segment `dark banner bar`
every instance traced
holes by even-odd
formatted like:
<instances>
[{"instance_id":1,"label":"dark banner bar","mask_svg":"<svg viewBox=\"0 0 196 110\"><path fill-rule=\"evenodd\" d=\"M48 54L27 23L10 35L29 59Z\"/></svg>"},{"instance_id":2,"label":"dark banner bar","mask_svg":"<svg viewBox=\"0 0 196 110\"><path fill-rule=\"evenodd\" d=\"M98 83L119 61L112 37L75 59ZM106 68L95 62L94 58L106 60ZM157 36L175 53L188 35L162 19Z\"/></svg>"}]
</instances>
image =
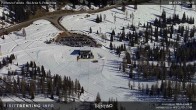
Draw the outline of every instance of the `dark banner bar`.
<instances>
[{"instance_id":1,"label":"dark banner bar","mask_svg":"<svg viewBox=\"0 0 196 110\"><path fill-rule=\"evenodd\" d=\"M137 0L137 2L132 2L128 4L133 5L137 3L137 4L142 5L191 5L189 4L193 5L196 5L196 1L194 0Z\"/></svg>"},{"instance_id":2,"label":"dark banner bar","mask_svg":"<svg viewBox=\"0 0 196 110\"><path fill-rule=\"evenodd\" d=\"M26 2L20 2L14 1L8 2L4 1L0 1L0 4L3 5L56 5L56 2L32 2L34 1L30 2L28 1Z\"/></svg>"},{"instance_id":3,"label":"dark banner bar","mask_svg":"<svg viewBox=\"0 0 196 110\"><path fill-rule=\"evenodd\" d=\"M191 5L196 5L196 1L194 0L135 0L138 2L134 2L134 0L132 2L128 2L120 0L115 0L117 4L118 3L127 2L125 3L131 5L137 4L142 5L188 5L193 4ZM15 1L8 2L4 1L0 1L0 4L3 5L50 5L48 4L52 5L56 5L58 3L56 2L48 2L50 1L42 2L43 1L35 2L36 1L28 2L30 1L24 2L19 2L15 0Z\"/></svg>"},{"instance_id":4,"label":"dark banner bar","mask_svg":"<svg viewBox=\"0 0 196 110\"><path fill-rule=\"evenodd\" d=\"M120 110L122 109L123 110L196 110L196 103L178 102L180 103L168 102L122 102L112 103L104 102L97 104L93 102L74 102L66 104L65 103L47 102L30 103L18 102L19 103L10 102L4 103L6 102L3 103L3 108L0 108L2 110L41 110L111 110L111 109L113 110L117 108Z\"/></svg>"}]
</instances>

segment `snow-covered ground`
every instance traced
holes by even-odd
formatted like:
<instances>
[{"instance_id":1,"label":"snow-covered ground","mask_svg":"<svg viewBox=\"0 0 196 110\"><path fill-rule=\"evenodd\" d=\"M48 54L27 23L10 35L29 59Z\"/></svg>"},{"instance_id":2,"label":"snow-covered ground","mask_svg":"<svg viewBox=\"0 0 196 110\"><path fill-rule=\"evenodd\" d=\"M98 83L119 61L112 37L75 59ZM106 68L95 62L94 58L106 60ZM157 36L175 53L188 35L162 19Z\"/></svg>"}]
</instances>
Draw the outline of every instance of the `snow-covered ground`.
<instances>
[{"instance_id":1,"label":"snow-covered ground","mask_svg":"<svg viewBox=\"0 0 196 110\"><path fill-rule=\"evenodd\" d=\"M8 8L0 7L0 28L4 28L9 26L12 25L8 23L1 19L2 16L3 18L3 11L5 14L9 14L9 10L6 9ZM10 19L8 18L7 18L5 15L6 18L4 19Z\"/></svg>"},{"instance_id":2,"label":"snow-covered ground","mask_svg":"<svg viewBox=\"0 0 196 110\"><path fill-rule=\"evenodd\" d=\"M122 32L122 28L125 27L125 31L127 34L130 30L126 28L132 24L132 20L133 20L133 24L136 25L138 29L139 30L143 29L138 27L142 26L145 22L146 25L148 21L149 22L153 22L157 17L161 15L162 11L165 10L166 12L166 17L172 17L174 12L174 6L170 5L162 5L161 7L158 5L138 5L138 9L134 10L132 5L128 6L126 6L126 10L125 12L121 11L121 7L116 8L97 13L90 14L88 13L66 16L61 19L61 23L65 28L74 33L79 33L88 35L94 38L98 42L104 46L102 49L103 51L104 47L105 47L109 48L110 40L110 33L114 30L116 34ZM105 58L103 63L104 63L103 72L104 77L98 77L97 75L97 78L103 80L104 83L100 84L95 81L97 86L94 87L101 85L99 86L103 88L99 90L99 91L101 95L104 99L110 97L117 97L119 101L120 100L126 101L133 100L131 101L142 100L146 100L151 101L156 100L156 98L150 99L149 98L138 95L137 92L129 90L127 87L128 85L128 81L127 77L123 76L118 70L118 64L113 62L119 62L120 60L119 58L114 55L111 55L107 52L100 52ZM176 7L176 14L179 14L179 18L181 19L183 15L184 11L186 14L186 16L196 18L196 14L195 7L193 9L189 9L178 5ZM100 15L102 16L103 22L99 23L96 23L95 20ZM145 86L147 83L150 85L154 83L155 84L156 82L140 82L141 85L143 83ZM188 26L190 27L195 26L196 22L192 25L188 25L187 23L181 24L180 25ZM124 43L122 42L116 42L116 41L112 43L116 45L119 45ZM103 40L103 35L106 35L107 40ZM92 28L92 33L89 33L90 28ZM135 48L131 47L132 51L133 52ZM138 84L136 80L136 89ZM175 29L179 28L175 25ZM110 94L109 95L106 91L110 92ZM98 30L99 34L96 34ZM109 69L113 68L112 71ZM109 67L107 66L109 63ZM94 88L96 91L98 90ZM157 100L161 101L160 99ZM110 55L109 57L107 56Z\"/></svg>"},{"instance_id":3,"label":"snow-covered ground","mask_svg":"<svg viewBox=\"0 0 196 110\"><path fill-rule=\"evenodd\" d=\"M77 11L86 10L84 11L91 10L95 10L100 8L98 7L97 7L93 5L91 5L90 9L88 6L84 5L75 5L75 7L74 9L72 4L66 4L65 6L60 9L65 10L70 10Z\"/></svg>"},{"instance_id":4,"label":"snow-covered ground","mask_svg":"<svg viewBox=\"0 0 196 110\"><path fill-rule=\"evenodd\" d=\"M108 100L109 97L114 97L123 96L117 99L125 100L127 98L122 95L120 95L121 91L120 89L116 89L122 85L127 86L127 81L119 81L123 83L121 83L117 80L126 80L119 76L118 77L118 72L115 67L117 62L122 60L103 49L99 48L92 48L93 53L95 57L99 62L97 63L93 63L89 60L76 60L77 56L73 54L73 51L81 48L75 48L64 46L56 45L54 44L48 45L43 42L57 36L57 34L61 32L57 29L47 21L43 20L39 20L34 22L33 24L25 28L24 29L26 33L26 40L23 34L23 29L20 31L11 33L5 36L5 40L0 39L2 58L12 53L16 54L17 60L13 63L17 63L20 65L32 60L36 62L36 63L40 65L44 65L48 70L50 69L53 74L57 74L69 76L73 79L77 78L84 87L87 92L81 98L81 100L94 100L98 91L102 95L103 93L103 99ZM6 67L1 70L1 75L4 75L9 69L13 70L18 68L11 66ZM108 65L112 65L111 67Z\"/></svg>"},{"instance_id":5,"label":"snow-covered ground","mask_svg":"<svg viewBox=\"0 0 196 110\"><path fill-rule=\"evenodd\" d=\"M1 58L13 53L15 54L17 58L14 62L20 65L32 60L36 62L38 65L42 65L49 70L50 69L52 74L57 74L69 76L73 79L77 78L80 82L82 86L84 86L86 92L82 97L81 95L81 100L89 101L93 101L95 98L98 91L101 96L102 100L107 100L111 97L116 98L121 101L138 100L136 91L131 92L128 88L128 80L123 74L118 71L119 62L122 61L118 56L114 55L104 48L98 48L90 47L95 57L94 59L98 60L98 63L92 63L92 60L81 60L77 61L77 55L74 54L74 50L79 50L79 47L75 48L71 47L52 44L48 45L44 43L44 41L58 36L56 35L61 32L57 29L47 21L43 20L38 20L29 26L24 29L26 33L26 40L22 33L23 29L21 31L10 33L9 35L5 35L5 40L0 39L1 49L2 54ZM13 66L9 66L1 70L2 74L1 75L5 74L9 68L10 70L18 69ZM4 101L8 100L6 97Z\"/></svg>"},{"instance_id":6,"label":"snow-covered ground","mask_svg":"<svg viewBox=\"0 0 196 110\"><path fill-rule=\"evenodd\" d=\"M52 6L54 5L48 5L48 10L49 12L53 12L56 11L55 7ZM46 6L42 6L42 9L43 7L46 11L47 7Z\"/></svg>"},{"instance_id":7,"label":"snow-covered ground","mask_svg":"<svg viewBox=\"0 0 196 110\"><path fill-rule=\"evenodd\" d=\"M75 7L74 9L72 4L66 4L65 6L61 7L61 10L67 10L80 11L94 10L96 10L100 8L93 5L91 5L90 9L88 6L84 5L75 5ZM49 5L48 7L48 11L51 12L53 12L57 10L56 8L55 10L56 6L54 7L53 5ZM46 6L42 6L42 8L46 10L47 9Z\"/></svg>"},{"instance_id":8,"label":"snow-covered ground","mask_svg":"<svg viewBox=\"0 0 196 110\"><path fill-rule=\"evenodd\" d=\"M48 45L43 42L45 41L54 38L61 32L56 28L49 22L45 20L40 20L36 21L28 27L24 28L26 34L25 38L23 29L17 32L13 32L5 36L5 40L0 39L1 51L2 55L1 58L14 53L17 58L14 62L20 65L25 63L28 61L35 61L37 65L42 65L53 74L57 74L69 76L73 79L78 79L85 90L85 94L81 96L81 100L90 101L94 101L97 94L99 92L102 100L107 101L110 97L116 98L120 101L162 101L163 99L158 98L154 97L153 99L148 96L142 95L136 90L129 90L128 85L129 80L128 77L118 70L119 64L122 60L123 54L119 57L110 52L107 48L109 44L109 41L103 41L100 35L96 34L97 30L104 35L106 35L109 40L109 36L113 29L114 29L116 33L121 32L122 26L127 26L132 24L132 19L130 18L130 14L134 13L134 24L142 24L155 19L157 14L159 16L163 9L166 11L167 16L174 14L172 6L162 6L162 7L154 5L141 5L143 6L138 6L138 10L134 11L133 6L127 6L126 9L128 11L123 12L118 8L113 9L93 14L88 14L90 17L86 16L87 14L83 14L66 16L61 20L62 25L67 29L73 32L81 33L89 35L105 46L98 48L92 47L90 48L95 56L93 60L95 59L98 60L98 63L93 63L92 60L77 60L77 56L74 51L77 50L82 49L82 47L71 47L59 45L53 43ZM186 15L196 17L196 12L183 7L177 6L177 11L175 12L180 14L181 19L183 12L186 12ZM104 14L106 15L106 19L101 23L95 23L94 21L98 15L102 14L102 18L104 19ZM148 84L150 88L152 84L156 84L156 82L146 81L139 83L144 85ZM135 84L134 89L137 89L139 82L134 80ZM10 67L9 66L0 72L6 72ZM93 33L89 34L90 26L92 29ZM116 16L116 22L114 22L114 16ZM125 31L127 32L130 30L126 29ZM131 81L132 86L134 81ZM116 44L120 44L118 41ZM126 17L126 12L127 14L127 20ZM11 67L12 68L18 69L14 67Z\"/></svg>"},{"instance_id":9,"label":"snow-covered ground","mask_svg":"<svg viewBox=\"0 0 196 110\"><path fill-rule=\"evenodd\" d=\"M162 5L161 7L158 5L138 5L138 9L136 10L133 9L134 5L128 5L130 6L126 6L126 10L125 12L121 11L122 7L115 8L101 12L97 13L89 14L87 13L75 15L65 16L65 17L61 19L61 24L69 30L73 32L75 32L89 35L91 36L99 42L101 42L101 44L105 44L105 46L109 47L109 41L105 43L105 39L103 41L101 35L106 35L108 40L109 38L110 40L110 33L114 30L116 34L122 32L122 28L125 27L125 34L131 30L127 29L126 28L126 27L131 25L133 19L133 24L137 26L143 26L144 23L147 24L147 22L153 22L158 15L159 17L164 9L166 12L166 17L169 17L173 15L174 11L174 6L172 5ZM179 5L177 5L176 8L176 14L179 14L179 18L181 19L183 15L184 11L186 14L186 16L196 18L196 15L195 6L193 6L193 9L186 8ZM97 18L97 14L98 16L102 15L103 22L99 23L96 23L95 20ZM90 26L92 30L93 33L89 34ZM187 22L186 24L179 24L182 25L188 26ZM97 36L97 31L101 34ZM190 25L191 28L194 25ZM119 45L115 43L114 41L114 44ZM177 28L177 27L178 26L174 27ZM116 22L115 20L116 17Z\"/></svg>"}]
</instances>

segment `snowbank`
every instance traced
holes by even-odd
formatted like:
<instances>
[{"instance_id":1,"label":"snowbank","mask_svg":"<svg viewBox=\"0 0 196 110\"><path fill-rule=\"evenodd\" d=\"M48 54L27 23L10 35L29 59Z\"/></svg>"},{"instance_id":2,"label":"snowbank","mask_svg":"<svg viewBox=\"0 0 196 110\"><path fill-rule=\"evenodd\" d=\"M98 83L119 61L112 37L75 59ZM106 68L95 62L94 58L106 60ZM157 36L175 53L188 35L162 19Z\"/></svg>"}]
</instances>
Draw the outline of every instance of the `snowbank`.
<instances>
[{"instance_id":1,"label":"snowbank","mask_svg":"<svg viewBox=\"0 0 196 110\"><path fill-rule=\"evenodd\" d=\"M91 10L89 9L94 10L98 9L100 8L93 5L92 4L90 9L88 6L84 5L75 5L75 7L74 9L72 4L68 4L61 8L63 10L70 10L77 11L86 10L84 11L89 10Z\"/></svg>"}]
</instances>

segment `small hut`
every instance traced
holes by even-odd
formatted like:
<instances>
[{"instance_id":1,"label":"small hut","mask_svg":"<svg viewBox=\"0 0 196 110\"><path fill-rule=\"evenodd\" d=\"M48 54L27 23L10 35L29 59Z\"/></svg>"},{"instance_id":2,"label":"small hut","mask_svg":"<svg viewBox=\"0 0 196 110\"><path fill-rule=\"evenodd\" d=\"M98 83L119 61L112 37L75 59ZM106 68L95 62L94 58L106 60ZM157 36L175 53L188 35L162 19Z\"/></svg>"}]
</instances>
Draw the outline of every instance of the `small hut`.
<instances>
[{"instance_id":1,"label":"small hut","mask_svg":"<svg viewBox=\"0 0 196 110\"><path fill-rule=\"evenodd\" d=\"M79 54L79 58L82 59L93 59L94 57L94 56L90 49L86 48L82 48L84 49L80 49Z\"/></svg>"}]
</instances>

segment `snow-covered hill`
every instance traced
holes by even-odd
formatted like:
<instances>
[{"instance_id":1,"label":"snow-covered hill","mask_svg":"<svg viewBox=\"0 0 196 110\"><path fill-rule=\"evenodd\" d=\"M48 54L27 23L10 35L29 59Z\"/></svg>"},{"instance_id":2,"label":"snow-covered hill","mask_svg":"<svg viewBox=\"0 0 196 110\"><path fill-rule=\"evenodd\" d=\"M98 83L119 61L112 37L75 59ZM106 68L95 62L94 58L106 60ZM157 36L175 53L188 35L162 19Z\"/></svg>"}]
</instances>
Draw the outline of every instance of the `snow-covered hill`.
<instances>
[{"instance_id":1,"label":"snow-covered hill","mask_svg":"<svg viewBox=\"0 0 196 110\"><path fill-rule=\"evenodd\" d=\"M128 81L118 70L118 65L121 60L122 62L122 57L119 58L118 56L114 55L104 48L91 48L96 60L98 60L98 63L92 63L91 60L81 60L77 61L77 55L74 55L74 50L78 50L82 48L78 47L74 48L73 47L63 46L54 44L48 45L44 43L44 41L58 36L56 35L61 32L53 26L50 22L43 20L38 20L29 26L24 29L26 34L26 38L24 37L23 30L5 35L5 40L0 40L2 54L1 58L13 53L15 54L17 58L14 62L15 64L18 63L19 65L24 64L28 61L35 61L39 65L44 65L45 68L49 70L50 69L52 74L57 74L69 76L73 79L78 79L81 84L85 88L86 92L82 97L81 95L81 100L89 101L93 101L95 98L98 91L101 96L102 100L107 101L111 97L117 98L121 101L136 100L140 100L134 91L132 94L127 87ZM4 69L12 69L10 70L18 69L11 66L7 67L2 70L4 72L8 71ZM4 100L8 100L7 98Z\"/></svg>"},{"instance_id":2,"label":"snow-covered hill","mask_svg":"<svg viewBox=\"0 0 196 110\"><path fill-rule=\"evenodd\" d=\"M2 58L12 53L16 55L17 59L13 62L20 64L18 65L24 64L28 61L34 61L40 65L44 65L48 70L50 69L52 74L57 74L69 76L74 79L75 78L79 79L81 83L84 87L87 92L84 96L81 97L81 100L93 100L99 90L104 86L105 89L99 93L105 94L116 98L116 94L110 94L110 91L114 91L119 86L112 87L112 82L106 78L110 78L109 74L113 74L113 78L114 77L122 79L117 76L115 76L112 71L108 72L110 67L105 66L105 63L109 63L114 61L114 65L116 60L118 61L118 58L115 56L111 57L112 54L109 53L103 49L97 48L92 49L95 58L99 60L99 63L93 63L87 60L82 60L78 62L76 61L77 56L72 54L74 50L77 50L81 48L75 48L64 46L56 45L54 44L48 45L43 42L57 36L60 31L54 27L51 23L45 20L41 20L33 22L34 23L18 32L14 32L4 36L6 39L0 39ZM9 69L11 70L18 69L10 65L10 66L6 67L1 70L3 76ZM101 54L103 58L102 59L97 56ZM24 34L24 30L26 34L26 39ZM111 62L105 62L105 59L108 59L106 60ZM107 96L104 100L108 100ZM7 100L9 99L4 99Z\"/></svg>"},{"instance_id":3,"label":"snow-covered hill","mask_svg":"<svg viewBox=\"0 0 196 110\"><path fill-rule=\"evenodd\" d=\"M136 26L147 22L151 22L158 16L159 16L163 9L166 11L167 16L171 16L173 13L173 6L165 5L161 7L157 5L139 5L137 10L133 10L133 6L127 6L125 12L120 11L121 7L113 9L98 13L90 14L84 14L65 16L61 21L62 25L67 29L73 32L81 33L89 35L105 46L101 48L97 48L93 47L90 48L95 56L94 60L98 60L98 63L92 63L92 60L77 60L77 55L75 55L73 51L81 49L84 47L71 47L59 45L53 43L49 45L45 44L44 41L49 40L55 37L61 32L56 28L49 22L45 20L40 20L36 21L29 26L17 32L13 32L5 36L5 40L0 39L1 51L2 55L1 58L6 56L12 53L14 53L17 57L14 63L23 64L29 61L35 61L37 65L42 65L53 74L57 74L69 76L73 79L78 79L84 88L86 92L81 98L81 100L90 101L94 100L99 91L102 100L107 101L110 97L116 98L120 101L162 101L161 97L151 97L139 94L137 90L129 90L128 85L129 80L127 76L120 71L119 70L119 65L121 62L124 55L119 56L112 53L105 47L109 47L109 41L105 41L95 32L103 33L109 40L110 34L114 29L116 33L121 32L123 27L127 26L132 24L132 15L130 19L130 14L134 14L133 22ZM180 19L185 11L188 16L196 17L195 11L183 7L177 6L176 13L179 13ZM97 23L94 21L98 15L102 14L103 20L105 14L105 19L102 23ZM156 81L142 81L144 85L148 84L150 86L156 83ZM139 82L137 81L131 81L131 85L136 84L133 88L137 89ZM124 42L116 42L115 44L119 45ZM93 33L89 34L90 26ZM124 30L127 32L130 30L126 29ZM116 15L116 22L114 19ZM7 70L1 70L5 72Z\"/></svg>"},{"instance_id":4,"label":"snow-covered hill","mask_svg":"<svg viewBox=\"0 0 196 110\"><path fill-rule=\"evenodd\" d=\"M125 27L125 33L132 32L129 28L126 28L133 24L132 23L136 26L138 32L139 31L144 31L144 27L143 29L142 27L145 22L145 25L149 22L153 23L155 19L156 18L160 17L163 10L166 12L166 17L172 17L174 13L179 14L179 18L181 19L185 11L187 17L194 17L194 21L196 17L196 12L194 8L190 9L179 5L176 6L176 12L175 10L175 6L171 5L162 5L161 7L158 5L138 5L138 9L134 10L132 5L128 5L130 6L126 6L126 11L124 12L120 9L123 7L120 7L101 12L97 13L93 13L91 14L87 13L75 15L66 16L61 19L61 24L66 28L72 32L77 33L85 34L90 36L94 38L94 39L105 47L103 49L111 47L110 46L110 38L112 30L114 30L116 34L118 33L122 33L123 27ZM127 88L128 83L128 79L120 73L115 65L120 65L116 63L112 63L113 66L109 65L109 68L113 67L113 71L109 71L107 70L107 66L103 68L103 73L105 76L99 79L103 79L104 81L103 85L97 84L98 85L102 86L103 89L99 90L100 94L103 95L103 98L108 97L106 98L113 97L113 96L118 98L118 100L128 101L129 100L135 101L138 100L146 100L157 101L156 97L151 99L138 95L137 92L131 91ZM118 57L115 58L111 57L115 55L110 55L109 57L104 52L99 52L101 53L106 57L104 61L106 65L111 61L117 62L119 63ZM174 29L178 30L178 26L189 26L191 29L194 25L195 27L196 22L193 24L189 24L185 23L177 25L174 26ZM137 89L137 84L141 83L145 85L148 84L150 85L157 82L142 82L136 81L136 87ZM96 20L97 16L102 16L102 18L103 22L97 23L96 24ZM126 42L117 42L117 40L113 40L115 41L111 43L117 46ZM160 42L149 42L147 43L151 46L155 45L153 44L159 45ZM110 95L103 91L105 91L104 89L111 92ZM135 47L131 47L131 52L135 51ZM102 37L106 35L106 40ZM90 33L90 28L92 29L92 33ZM160 101L162 100L158 98L159 102ZM119 82L117 83L115 85L115 82ZM112 85L113 87L109 87ZM112 88L114 87L118 87L116 88ZM106 86L108 89L105 88ZM173 51L172 48L171 51Z\"/></svg>"},{"instance_id":5,"label":"snow-covered hill","mask_svg":"<svg viewBox=\"0 0 196 110\"><path fill-rule=\"evenodd\" d=\"M174 13L174 6L172 5L162 5L161 7L158 5L138 5L138 9L136 10L133 9L134 5L128 5L130 6L126 6L126 10L125 12L121 11L122 7L115 8L105 11L97 13L89 14L87 13L75 15L66 16L61 20L61 24L69 30L73 32L75 32L89 35L95 39L99 42L102 41L101 44L105 44L108 48L109 46L109 41L105 43L105 40L102 40L101 34L97 35L97 31L107 36L107 39L110 39L110 34L114 29L115 33L120 33L122 32L122 28L125 27L125 28L125 33L127 33L131 30L127 29L126 28L127 27L131 25L132 25L132 21L133 19L133 24L137 26L137 27L142 26L143 26L144 22L146 26L147 22L154 22L155 18L162 15L161 14L164 9L166 12L166 17L172 17ZM184 11L188 17L192 17L196 18L196 9L192 8L193 9L183 7L179 5L176 5L176 14L179 14L179 18L182 18ZM95 20L100 15L102 16L103 22L99 23L96 23ZM90 26L92 29L93 33L89 34ZM189 25L190 28L196 24L196 21L194 25ZM182 25L188 26L188 24L179 24ZM177 28L177 27L178 26L174 27ZM142 29L137 29L140 30ZM118 45L120 44L115 44Z\"/></svg>"}]
</instances>

